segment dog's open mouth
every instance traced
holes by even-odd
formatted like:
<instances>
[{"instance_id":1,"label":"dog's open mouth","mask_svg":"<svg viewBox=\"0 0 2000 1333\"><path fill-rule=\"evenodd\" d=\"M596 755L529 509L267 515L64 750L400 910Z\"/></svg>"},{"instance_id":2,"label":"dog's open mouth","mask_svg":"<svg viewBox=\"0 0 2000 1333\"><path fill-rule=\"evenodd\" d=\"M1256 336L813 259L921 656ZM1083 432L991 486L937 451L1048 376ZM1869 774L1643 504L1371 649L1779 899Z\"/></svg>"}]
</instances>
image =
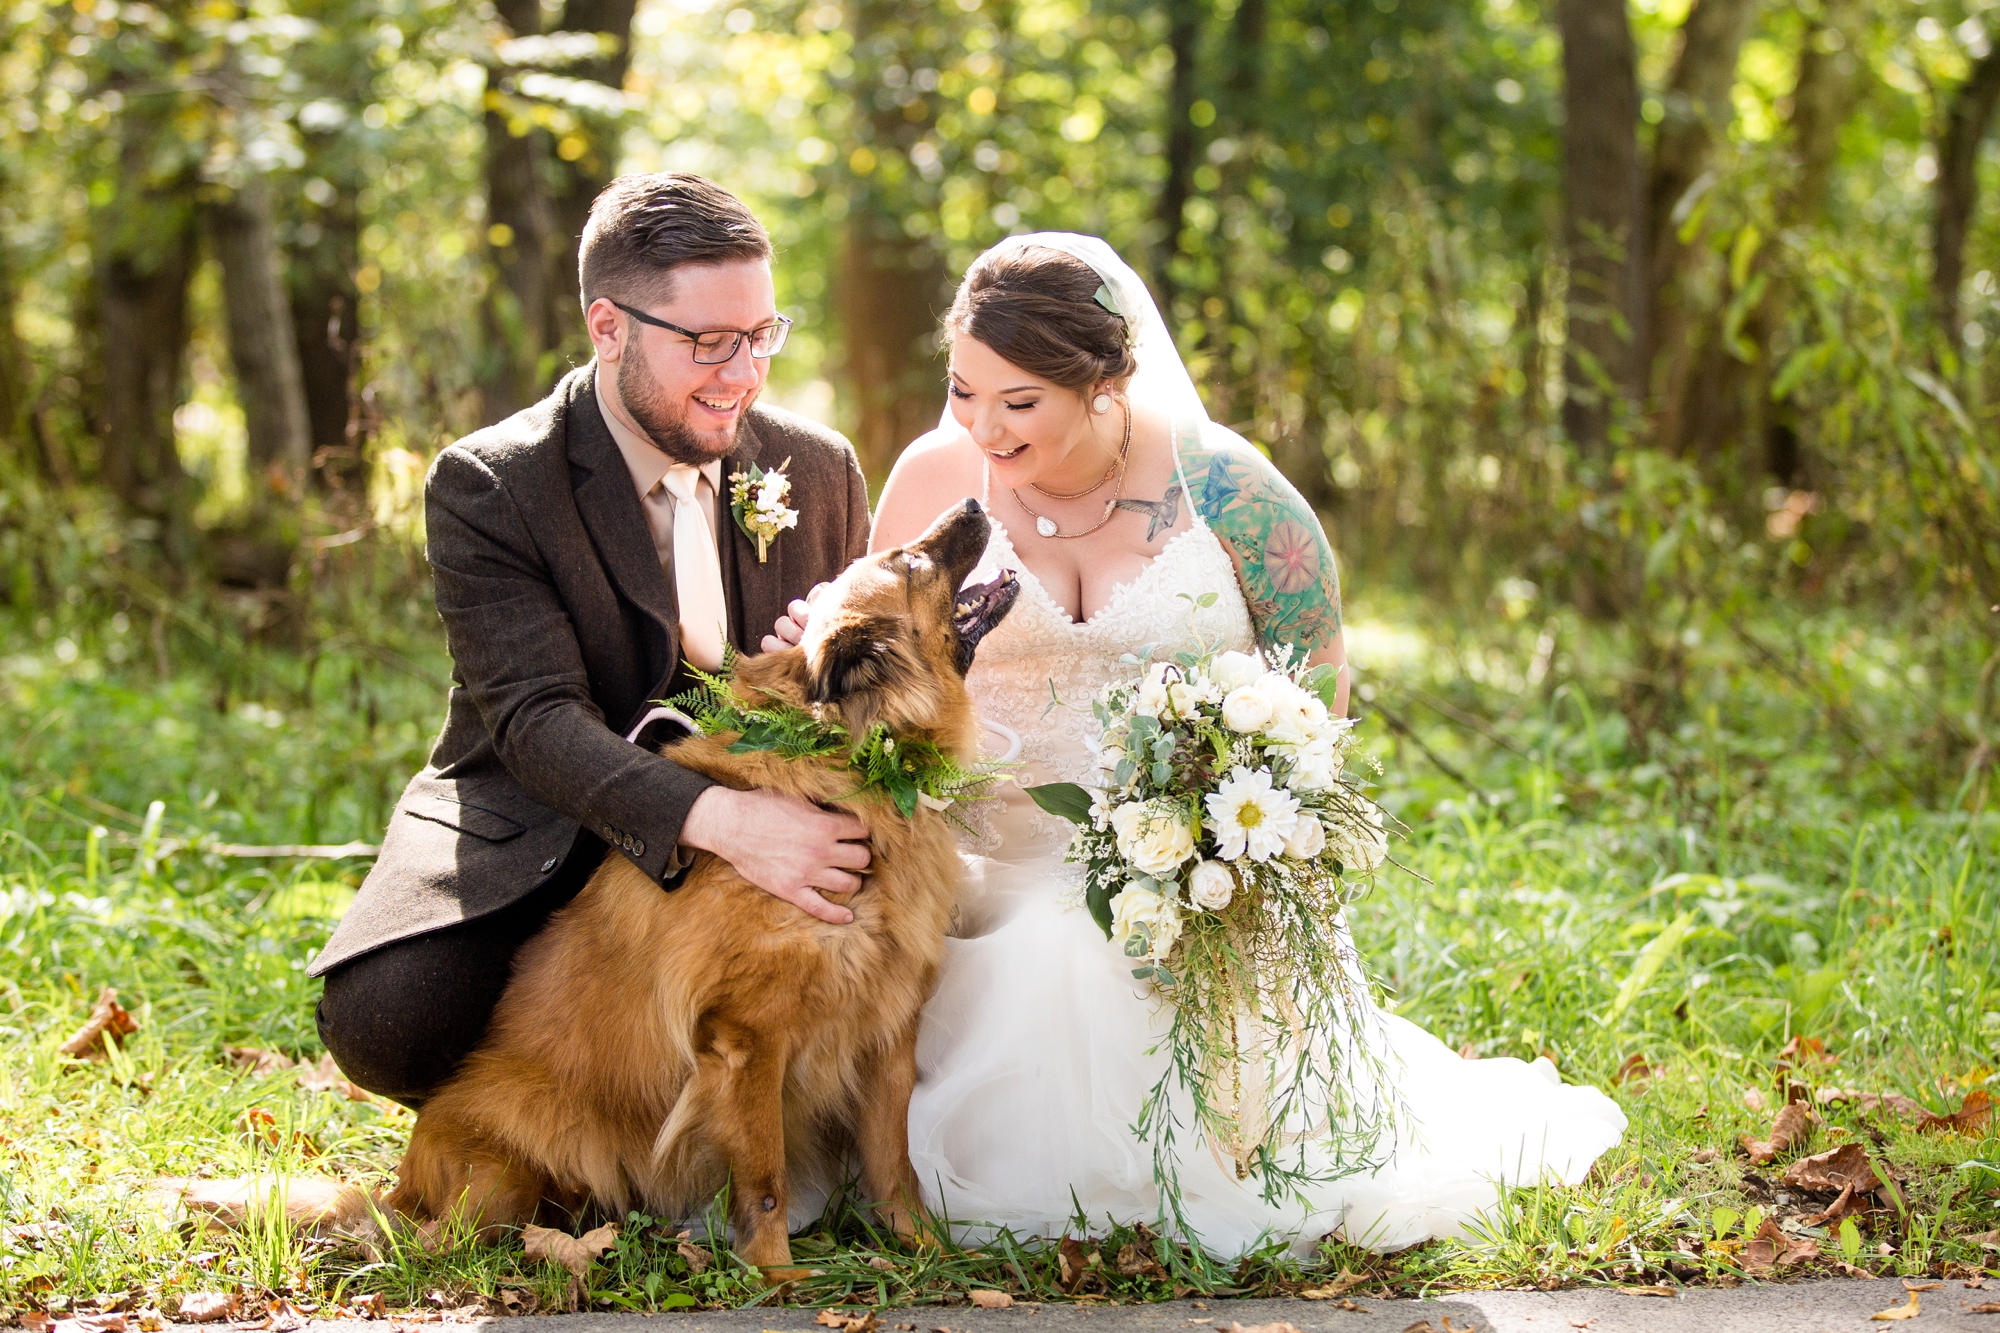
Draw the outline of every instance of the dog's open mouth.
<instances>
[{"instance_id":1,"label":"dog's open mouth","mask_svg":"<svg viewBox=\"0 0 2000 1333\"><path fill-rule=\"evenodd\" d=\"M1003 568L995 578L985 583L969 585L959 591L954 602L954 626L959 636L959 665L961 672L969 668L979 642L1004 618L1020 592L1020 582L1013 570Z\"/></svg>"}]
</instances>

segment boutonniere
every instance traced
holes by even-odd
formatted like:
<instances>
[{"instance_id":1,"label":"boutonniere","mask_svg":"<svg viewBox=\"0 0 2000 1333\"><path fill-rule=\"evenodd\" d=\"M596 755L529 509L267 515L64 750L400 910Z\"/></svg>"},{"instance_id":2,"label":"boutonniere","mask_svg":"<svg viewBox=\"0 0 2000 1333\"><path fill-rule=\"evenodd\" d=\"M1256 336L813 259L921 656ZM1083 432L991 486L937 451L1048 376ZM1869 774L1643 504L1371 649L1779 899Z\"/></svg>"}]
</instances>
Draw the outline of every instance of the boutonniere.
<instances>
[{"instance_id":1,"label":"boutonniere","mask_svg":"<svg viewBox=\"0 0 2000 1333\"><path fill-rule=\"evenodd\" d=\"M791 461L788 457L778 468L765 470L752 463L747 470L735 473L731 480L730 511L740 529L756 542L759 563L765 563L769 544L781 531L796 527L799 511L786 505L790 495L790 482L784 471Z\"/></svg>"}]
</instances>

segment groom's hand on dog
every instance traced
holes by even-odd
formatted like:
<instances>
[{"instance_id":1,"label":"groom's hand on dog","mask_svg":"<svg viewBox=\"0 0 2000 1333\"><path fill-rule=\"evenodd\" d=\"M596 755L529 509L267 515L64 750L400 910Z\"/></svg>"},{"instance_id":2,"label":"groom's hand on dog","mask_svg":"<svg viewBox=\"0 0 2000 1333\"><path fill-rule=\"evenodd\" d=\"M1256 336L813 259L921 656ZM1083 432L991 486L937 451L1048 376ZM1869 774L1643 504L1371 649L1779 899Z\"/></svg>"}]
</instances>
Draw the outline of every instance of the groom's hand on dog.
<instances>
[{"instance_id":1,"label":"groom's hand on dog","mask_svg":"<svg viewBox=\"0 0 2000 1333\"><path fill-rule=\"evenodd\" d=\"M689 810L680 835L680 844L716 854L757 887L823 921L844 926L854 921L854 913L821 897L822 892L850 893L859 889L871 859L867 825L850 813L826 810L792 796L761 790L742 791L718 786L704 791Z\"/></svg>"},{"instance_id":2,"label":"groom's hand on dog","mask_svg":"<svg viewBox=\"0 0 2000 1333\"><path fill-rule=\"evenodd\" d=\"M822 583L814 586L805 599L795 599L788 605L786 615L775 622L773 634L764 636L761 642L761 651L774 652L798 645L801 640L809 614L811 603L827 585Z\"/></svg>"}]
</instances>

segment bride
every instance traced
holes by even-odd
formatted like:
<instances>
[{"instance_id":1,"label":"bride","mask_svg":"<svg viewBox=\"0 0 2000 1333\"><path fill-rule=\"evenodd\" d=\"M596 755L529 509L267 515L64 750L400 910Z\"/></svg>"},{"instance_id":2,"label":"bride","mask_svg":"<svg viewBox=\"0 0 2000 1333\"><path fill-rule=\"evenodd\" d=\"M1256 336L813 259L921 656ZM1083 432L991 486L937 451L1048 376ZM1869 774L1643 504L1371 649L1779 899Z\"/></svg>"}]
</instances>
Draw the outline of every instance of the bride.
<instances>
[{"instance_id":1,"label":"bride","mask_svg":"<svg viewBox=\"0 0 2000 1333\"><path fill-rule=\"evenodd\" d=\"M967 681L982 717L1022 736L1018 784L971 813L980 838L937 992L924 1013L910 1123L911 1156L930 1205L957 1222L1061 1236L1080 1209L1092 1226L1161 1218L1153 1152L1132 1127L1164 1067L1162 1002L1081 908L1076 873L1062 861L1071 825L1040 811L1021 789L1044 782L1091 782L1093 721L1086 703L1105 682L1134 674L1133 658L1198 647L1294 646L1315 664L1344 664L1334 557L1312 510L1265 457L1207 415L1146 287L1100 239L1046 232L1004 240L972 264L943 323L950 350L948 410L938 429L913 443L897 461L875 517L874 549L902 545L963 496L982 496L994 525L977 581L1008 565L1025 585L1013 612L984 641ZM1563 1085L1547 1060L1464 1060L1410 1021L1373 1011L1386 1091L1401 1112L1374 1169L1304 1187L1303 1197L1273 1204L1211 1150L1183 1143L1178 1162L1180 1214L1211 1252L1233 1256L1276 1237L1304 1252L1329 1231L1371 1249L1392 1250L1459 1230L1495 1201L1499 1186L1555 1179L1574 1184L1623 1133L1626 1118L1600 1090ZM1345 713L1344 671L1334 712Z\"/></svg>"}]
</instances>

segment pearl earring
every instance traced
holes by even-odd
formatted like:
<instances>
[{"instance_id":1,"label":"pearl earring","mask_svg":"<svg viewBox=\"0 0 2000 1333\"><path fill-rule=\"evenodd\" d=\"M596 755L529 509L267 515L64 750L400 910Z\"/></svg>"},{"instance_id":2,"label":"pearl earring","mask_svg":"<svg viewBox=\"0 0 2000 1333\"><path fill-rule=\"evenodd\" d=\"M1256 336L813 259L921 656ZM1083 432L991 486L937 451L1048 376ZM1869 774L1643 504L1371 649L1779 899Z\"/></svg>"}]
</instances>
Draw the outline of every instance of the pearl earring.
<instances>
[{"instance_id":1,"label":"pearl earring","mask_svg":"<svg viewBox=\"0 0 2000 1333\"><path fill-rule=\"evenodd\" d=\"M1101 415L1107 413L1113 404L1110 394L1101 392L1093 398L1091 405L1094 412Z\"/></svg>"}]
</instances>

